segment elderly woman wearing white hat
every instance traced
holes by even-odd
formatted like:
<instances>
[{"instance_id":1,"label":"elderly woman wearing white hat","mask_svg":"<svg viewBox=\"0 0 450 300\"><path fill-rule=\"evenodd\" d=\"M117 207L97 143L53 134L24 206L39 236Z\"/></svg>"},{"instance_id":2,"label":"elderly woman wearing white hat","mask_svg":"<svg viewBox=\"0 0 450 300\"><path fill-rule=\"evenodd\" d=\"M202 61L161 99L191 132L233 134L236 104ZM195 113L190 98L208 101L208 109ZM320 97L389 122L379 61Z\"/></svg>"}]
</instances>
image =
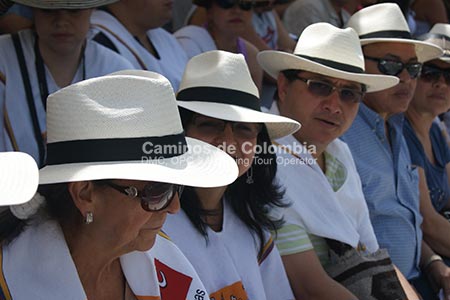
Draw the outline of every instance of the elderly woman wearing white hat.
<instances>
[{"instance_id":1,"label":"elderly woman wearing white hat","mask_svg":"<svg viewBox=\"0 0 450 300\"><path fill-rule=\"evenodd\" d=\"M429 33L419 37L419 39L435 44L444 49L444 56L424 63L417 85L414 96L405 114L404 134L407 141L412 162L423 172L426 178L426 183L420 185L421 196L430 198L423 202L421 209L424 219L422 226L425 238L434 250L445 257L450 257L450 223L439 214L446 209L450 209L450 151L445 134L441 130L438 124L433 121L440 114L447 112L450 108L450 60L449 56L450 46L450 24L436 24Z\"/></svg>"},{"instance_id":2,"label":"elderly woman wearing white hat","mask_svg":"<svg viewBox=\"0 0 450 300\"><path fill-rule=\"evenodd\" d=\"M243 55L215 50L193 57L188 63L177 97L183 124L187 135L200 139L225 150L235 159L239 169L239 177L234 183L213 189L197 188L186 188L181 199L182 213L170 216L164 226L164 230L186 255L197 271L211 297L215 299L256 299L260 300L279 299L294 299L291 289L278 252L268 231L278 227L280 220L272 221L267 217L267 212L271 207L280 205L281 190L274 180L276 169L275 155L266 149L271 146L270 137L276 138L289 134L299 129L300 125L294 120L261 112L258 90L253 82Z\"/></svg>"},{"instance_id":3,"label":"elderly woman wearing white hat","mask_svg":"<svg viewBox=\"0 0 450 300\"><path fill-rule=\"evenodd\" d=\"M411 163L411 158L403 133L404 117L402 113L406 111L414 94L423 63L442 56L442 49L435 45L426 42L412 39L408 26L399 7L392 3L383 3L364 8L353 15L347 25L357 32L361 40L367 71L372 74L396 75L400 80L399 84L393 88L366 95L352 126L343 137L351 149L362 183L364 193L369 209L370 215L380 246L387 248L394 262L402 272L416 287L425 299L433 299L431 288L423 275L429 272L435 279L438 286L446 288L446 298L450 297L450 270L444 264L437 262L438 258L432 249L435 241L430 241L429 237L422 238L422 216L425 223L436 216L424 214L423 208L429 201L428 193L419 193L419 186L425 184L424 172ZM440 237L441 241L449 238L446 233ZM440 229L433 234L440 235Z\"/></svg>"},{"instance_id":4,"label":"elderly woman wearing white hat","mask_svg":"<svg viewBox=\"0 0 450 300\"><path fill-rule=\"evenodd\" d=\"M14 205L0 216L1 270L0 296L5 299L90 299L208 299L207 293L192 267L181 253L160 230L167 215L179 210L179 194L183 185L208 187L223 186L235 180L237 173L235 162L225 153L205 143L184 136L173 91L168 80L159 74L146 72L140 76L124 75L105 76L76 83L48 96L48 164L40 170L39 193L31 201L21 205Z\"/></svg>"},{"instance_id":5,"label":"elderly woman wearing white hat","mask_svg":"<svg viewBox=\"0 0 450 300\"><path fill-rule=\"evenodd\" d=\"M82 80L107 74L119 70L132 68L131 64L117 54L93 42L86 39L90 25L90 16L93 8L110 3L117 0L18 0L14 2L31 7L33 11L34 21L34 28L10 35L5 35L0 38L0 102L6 101L5 111L6 131L1 133L6 135L6 150L13 150L25 152L33 156L41 167L45 160L45 149L46 127L45 121L46 101L48 94L53 92L72 83Z\"/></svg>"}]
</instances>

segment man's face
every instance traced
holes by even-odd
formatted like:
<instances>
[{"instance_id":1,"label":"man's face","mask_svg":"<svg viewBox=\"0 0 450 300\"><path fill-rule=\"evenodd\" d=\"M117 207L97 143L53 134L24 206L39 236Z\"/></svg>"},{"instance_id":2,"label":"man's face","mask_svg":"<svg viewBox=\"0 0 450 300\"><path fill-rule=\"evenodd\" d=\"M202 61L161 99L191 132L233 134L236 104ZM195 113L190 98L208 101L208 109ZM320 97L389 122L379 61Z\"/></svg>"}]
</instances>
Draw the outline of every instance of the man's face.
<instances>
[{"instance_id":1,"label":"man's face","mask_svg":"<svg viewBox=\"0 0 450 300\"><path fill-rule=\"evenodd\" d=\"M278 78L278 92L279 96L278 105L281 115L294 119L302 124L302 128L294 134L297 140L301 142L305 142L310 145L315 145L319 150L325 148L331 142L342 135L351 125L358 111L359 102L354 101L342 100L341 93L335 89L332 93L327 96L319 96L312 88L311 81L307 83L301 80L294 79L290 76L287 77L281 72ZM362 90L362 84L346 80L329 77L314 73L304 71L300 71L297 75L298 78L313 80L330 84L338 88L347 88L358 93Z\"/></svg>"},{"instance_id":2,"label":"man's face","mask_svg":"<svg viewBox=\"0 0 450 300\"><path fill-rule=\"evenodd\" d=\"M405 68L396 76L401 80L397 86L378 92L367 94L364 99L364 103L376 112L386 119L391 115L404 112L407 108L414 94L417 82L417 78L412 78ZM378 67L380 63L368 58L384 59L386 61L391 61L400 62L404 64L417 63L417 58L414 45L405 43L386 42L388 43L376 43L367 45L363 47L365 62L366 72L372 74L383 74Z\"/></svg>"}]
</instances>

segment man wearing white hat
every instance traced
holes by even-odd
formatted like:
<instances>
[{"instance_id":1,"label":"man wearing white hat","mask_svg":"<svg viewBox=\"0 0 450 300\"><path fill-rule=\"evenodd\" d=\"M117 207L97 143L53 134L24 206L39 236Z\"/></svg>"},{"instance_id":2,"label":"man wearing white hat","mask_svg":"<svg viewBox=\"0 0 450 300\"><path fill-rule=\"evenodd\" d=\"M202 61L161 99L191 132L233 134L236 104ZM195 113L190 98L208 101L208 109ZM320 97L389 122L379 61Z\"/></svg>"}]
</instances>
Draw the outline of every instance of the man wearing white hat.
<instances>
[{"instance_id":1,"label":"man wearing white hat","mask_svg":"<svg viewBox=\"0 0 450 300\"><path fill-rule=\"evenodd\" d=\"M450 297L450 270L443 264L434 262L439 259L422 238L422 216L420 211L421 203L419 199L419 172L412 164L406 142L403 136L403 113L407 108L413 96L422 63L438 57L442 54L442 50L436 46L425 42L413 40L407 24L399 7L391 3L384 3L365 8L354 14L346 25L355 29L361 39L367 71L372 74L394 75L400 79L400 84L390 89L365 96L353 125L344 136L343 139L351 149L362 183L364 193L369 209L371 220L380 245L388 249L393 261L405 275L416 287L425 299L433 299L433 294L427 282L419 277L425 269L434 277L437 285L446 289L446 297Z\"/></svg>"},{"instance_id":2,"label":"man wearing white hat","mask_svg":"<svg viewBox=\"0 0 450 300\"><path fill-rule=\"evenodd\" d=\"M278 147L278 166L277 177L286 190L285 198L291 205L283 213L286 224L277 234L277 245L283 257L284 264L297 299L387 299L387 293L394 294L400 299L407 297L395 276L393 264L388 264L390 271L369 267L369 277L352 272L352 283L340 278L339 274L329 268L351 271L343 260L330 261L330 254L339 252L334 246L345 248L346 255L352 253L358 258L370 253L375 257L389 261L389 256L379 248L369 217L368 210L360 185L360 180L349 149L338 137L348 129L357 113L359 104L365 94L389 88L398 83L398 79L388 76L365 74L363 56L357 35L353 29L339 29L327 23L317 23L306 28L299 39L293 54L276 51L265 51L259 54L258 59L264 70L278 81L278 98L270 111L296 120L302 124L302 129L290 136L275 140ZM396 278L389 291L382 288L371 288L373 281L378 287L388 283L389 278ZM403 280L405 290L409 295L411 290L407 282Z\"/></svg>"}]
</instances>

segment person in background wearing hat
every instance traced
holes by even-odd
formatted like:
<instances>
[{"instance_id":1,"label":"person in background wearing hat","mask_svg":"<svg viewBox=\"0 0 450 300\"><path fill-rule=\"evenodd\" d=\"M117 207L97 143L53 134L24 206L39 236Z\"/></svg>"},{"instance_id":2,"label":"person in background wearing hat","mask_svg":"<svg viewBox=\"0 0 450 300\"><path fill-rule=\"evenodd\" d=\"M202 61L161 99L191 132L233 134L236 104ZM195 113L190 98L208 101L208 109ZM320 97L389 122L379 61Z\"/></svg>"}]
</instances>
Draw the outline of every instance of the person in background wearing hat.
<instances>
[{"instance_id":1,"label":"person in background wearing hat","mask_svg":"<svg viewBox=\"0 0 450 300\"><path fill-rule=\"evenodd\" d=\"M246 27L252 26L253 5L251 1L217 0L197 0L193 2L198 6L206 9L205 23L201 25L189 25L178 30L174 35L185 50L189 58L193 57L204 52L218 49L234 53L240 53L244 55L253 79L253 80L260 91L262 86L263 73L256 60L258 49L252 44L241 37Z\"/></svg>"},{"instance_id":2,"label":"person in background wearing hat","mask_svg":"<svg viewBox=\"0 0 450 300\"><path fill-rule=\"evenodd\" d=\"M244 58L241 54L236 54L215 50L195 56L188 62L177 97L184 129L188 136L197 138L225 150L235 159L239 169L239 178L231 184L215 188L186 188L181 198L182 213L168 217L163 229L180 248L194 266L212 299L256 299L260 300L283 299L294 299L280 256L273 243L269 230L276 230L281 220L271 221L267 215L267 210L280 205L282 191L274 181L276 170L275 155L263 149L271 145L270 138L278 138L294 132L301 126L296 122L290 119L261 112L258 90L252 80Z\"/></svg>"},{"instance_id":3,"label":"person in background wearing hat","mask_svg":"<svg viewBox=\"0 0 450 300\"><path fill-rule=\"evenodd\" d=\"M119 73L83 81L64 88L48 97L48 164L40 170L38 194L25 204L11 206L0 215L0 236L2 265L0 271L0 295L5 299L38 299L61 300L70 295L70 299L181 299L194 300L209 299L204 287L192 267L180 251L160 230L167 215L179 211L179 197L183 185L210 187L225 185L235 180L237 173L236 164L227 154L201 141L185 138L173 91L168 80L159 73L147 72L136 76L131 73Z\"/></svg>"},{"instance_id":4,"label":"person in background wearing hat","mask_svg":"<svg viewBox=\"0 0 450 300\"><path fill-rule=\"evenodd\" d=\"M450 295L450 270L443 264L436 262L437 258L422 236L422 217L420 208L423 204L423 199L419 199L419 173L416 167L412 165L409 151L403 135L403 116L414 94L422 63L436 58L443 54L439 47L425 42L412 39L405 19L398 5L391 3L383 3L364 8L351 17L347 26L354 28L360 37L368 73L375 74L394 75L400 79L399 85L383 91L367 94L359 108L358 115L349 130L344 134L343 139L349 146L362 182L363 190L368 205L370 217L380 246L387 248L394 263L427 300L435 297L426 281L419 276L425 272L432 273L438 286L445 289L446 300ZM420 176L421 183L426 179Z\"/></svg>"},{"instance_id":5,"label":"person in background wearing hat","mask_svg":"<svg viewBox=\"0 0 450 300\"><path fill-rule=\"evenodd\" d=\"M358 37L352 29L340 29L326 23L317 23L306 28L300 37L293 54L276 51L263 51L258 56L258 61L266 72L278 80L278 98L271 107L272 113L295 119L303 125L302 129L292 135L277 140L273 143L279 148L277 181L286 189L285 201L291 205L275 215L284 215L286 223L277 233L276 241L297 299L386 299L388 294L396 294L400 300L406 298L403 290L398 281L390 285L389 292L381 288L372 287L372 279L378 287L386 285L395 274L392 262L387 269L382 270L373 265L364 268L370 276L360 278L358 274L352 273L352 281L340 284L331 277L330 266L340 269L346 267L345 260L336 260L335 255L350 257L360 256L382 256L383 260L389 260L389 256L379 248L368 214L368 210L360 185L360 180L348 146L338 139L350 126L357 113L360 102L365 94L389 88L398 83L398 79L391 76L370 75L364 73L364 62ZM417 299L406 280L399 274L409 299ZM338 249L345 249L345 254L339 253Z\"/></svg>"},{"instance_id":6,"label":"person in background wearing hat","mask_svg":"<svg viewBox=\"0 0 450 300\"><path fill-rule=\"evenodd\" d=\"M424 238L433 250L446 257L450 257L450 224L447 219L439 214L445 209L450 208L450 187L449 183L450 161L450 150L446 140L446 136L442 132L438 123L434 122L439 114L445 113L450 107L450 60L448 54L436 59L427 62L423 65L414 96L405 114L404 135L409 148L412 164L418 167L419 173L427 179L419 186L420 196L427 199L421 200L421 212L423 216L422 226ZM450 47L450 24L436 24L428 34L424 35L418 38L441 47L447 54Z\"/></svg>"},{"instance_id":7,"label":"person in background wearing hat","mask_svg":"<svg viewBox=\"0 0 450 300\"><path fill-rule=\"evenodd\" d=\"M46 101L48 94L77 81L107 74L119 70L132 68L131 64L118 55L96 43L86 39L90 25L89 20L93 8L116 0L88 0L84 1L64 0L46 0L42 1L24 0L17 0L18 3L32 7L34 18L34 29L21 31L17 34L0 36L0 97L6 102L5 111L5 124L6 130L1 133L5 135L7 146L0 151L11 150L26 152L33 156L41 167L45 162L45 144L46 128L45 123Z\"/></svg>"},{"instance_id":8,"label":"person in background wearing hat","mask_svg":"<svg viewBox=\"0 0 450 300\"><path fill-rule=\"evenodd\" d=\"M124 57L131 62L135 69L144 70L148 70L160 73L169 79L174 89L177 90L185 67L188 60L185 52L173 36L161 27L165 24L169 22L172 17L172 0L144 0L140 1L132 0L121 0L95 11L92 15L91 21L93 25L99 32L94 38L94 40L122 55Z\"/></svg>"}]
</instances>

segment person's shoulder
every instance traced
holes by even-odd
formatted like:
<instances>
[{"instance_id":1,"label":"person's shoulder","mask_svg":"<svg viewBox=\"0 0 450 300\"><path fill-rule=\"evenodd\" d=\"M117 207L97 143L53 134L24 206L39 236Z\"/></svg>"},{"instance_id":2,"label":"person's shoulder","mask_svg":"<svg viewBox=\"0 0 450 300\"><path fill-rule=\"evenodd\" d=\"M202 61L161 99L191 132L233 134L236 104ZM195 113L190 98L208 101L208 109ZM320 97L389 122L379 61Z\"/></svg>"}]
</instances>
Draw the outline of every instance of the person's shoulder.
<instances>
[{"instance_id":1,"label":"person's shoulder","mask_svg":"<svg viewBox=\"0 0 450 300\"><path fill-rule=\"evenodd\" d=\"M131 63L124 57L112 50L108 48L93 40L88 40L86 44L85 56L87 60L91 60L95 63L99 65L105 66L115 69L110 72L126 69L135 69Z\"/></svg>"},{"instance_id":2,"label":"person's shoulder","mask_svg":"<svg viewBox=\"0 0 450 300\"><path fill-rule=\"evenodd\" d=\"M178 30L173 34L177 39L182 38L193 38L199 36L208 36L210 35L208 31L204 28L200 26L194 25L190 25L183 27Z\"/></svg>"}]
</instances>

